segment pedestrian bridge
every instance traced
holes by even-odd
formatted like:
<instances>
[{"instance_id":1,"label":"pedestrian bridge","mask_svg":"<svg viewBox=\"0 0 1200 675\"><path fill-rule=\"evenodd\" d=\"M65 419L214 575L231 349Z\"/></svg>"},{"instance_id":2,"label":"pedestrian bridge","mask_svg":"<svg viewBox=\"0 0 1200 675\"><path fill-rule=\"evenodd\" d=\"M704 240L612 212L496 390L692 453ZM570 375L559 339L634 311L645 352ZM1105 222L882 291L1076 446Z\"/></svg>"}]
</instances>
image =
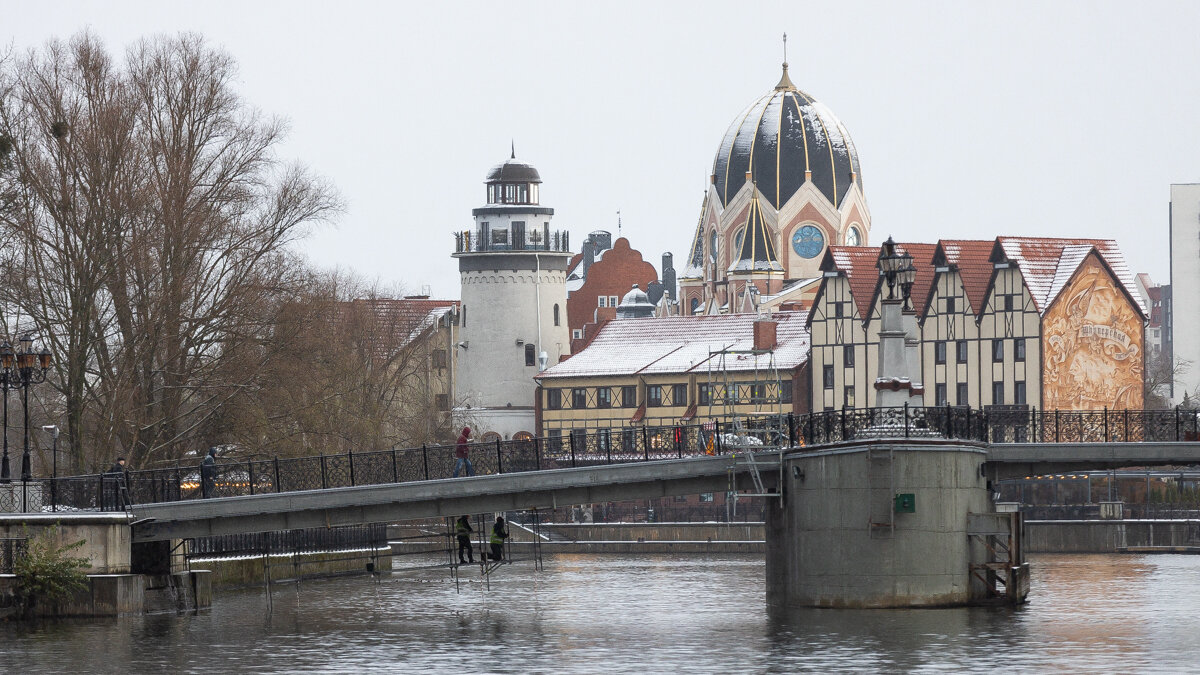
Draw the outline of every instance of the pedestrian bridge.
<instances>
[{"instance_id":1,"label":"pedestrian bridge","mask_svg":"<svg viewBox=\"0 0 1200 675\"><path fill-rule=\"evenodd\" d=\"M777 491L784 456L902 442L909 445L953 439L986 449L985 474L992 480L1054 472L1200 463L1200 423L1189 411L1037 411L1005 415L949 407L876 409L781 417L775 426L755 427L717 424L584 432L524 440L473 444L469 450L478 476L451 479L455 448L438 446L301 458L249 459L221 458L206 500L198 466L181 466L116 475L79 476L0 485L0 508L10 511L127 511L134 522L134 541L152 541L234 533L322 527L680 495L731 490Z\"/></svg>"}]
</instances>

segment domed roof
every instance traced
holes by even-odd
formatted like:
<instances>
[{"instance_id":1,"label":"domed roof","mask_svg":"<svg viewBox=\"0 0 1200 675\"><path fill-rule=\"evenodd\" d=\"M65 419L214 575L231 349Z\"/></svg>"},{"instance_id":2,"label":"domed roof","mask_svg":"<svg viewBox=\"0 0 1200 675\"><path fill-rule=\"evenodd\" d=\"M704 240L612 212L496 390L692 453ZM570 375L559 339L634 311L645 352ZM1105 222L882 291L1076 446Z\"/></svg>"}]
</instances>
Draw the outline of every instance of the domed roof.
<instances>
[{"instance_id":1,"label":"domed roof","mask_svg":"<svg viewBox=\"0 0 1200 675\"><path fill-rule=\"evenodd\" d=\"M717 152L713 167L714 183L722 204L726 204L746 182L746 172L751 170L756 186L777 210L805 183L807 171L811 171L811 181L832 204L839 206L853 179L861 187L861 174L856 149L846 129L828 108L794 86L783 63L783 77L775 88L749 105L730 125Z\"/></svg>"},{"instance_id":2,"label":"domed roof","mask_svg":"<svg viewBox=\"0 0 1200 675\"><path fill-rule=\"evenodd\" d=\"M640 318L653 316L655 305L649 301L648 294L640 289L636 283L622 299L616 310L616 318Z\"/></svg>"},{"instance_id":3,"label":"domed roof","mask_svg":"<svg viewBox=\"0 0 1200 675\"><path fill-rule=\"evenodd\" d=\"M515 148L510 159L491 168L488 173L485 182L490 183L498 182L527 183L541 183L540 175L535 167L529 164L515 159Z\"/></svg>"}]
</instances>

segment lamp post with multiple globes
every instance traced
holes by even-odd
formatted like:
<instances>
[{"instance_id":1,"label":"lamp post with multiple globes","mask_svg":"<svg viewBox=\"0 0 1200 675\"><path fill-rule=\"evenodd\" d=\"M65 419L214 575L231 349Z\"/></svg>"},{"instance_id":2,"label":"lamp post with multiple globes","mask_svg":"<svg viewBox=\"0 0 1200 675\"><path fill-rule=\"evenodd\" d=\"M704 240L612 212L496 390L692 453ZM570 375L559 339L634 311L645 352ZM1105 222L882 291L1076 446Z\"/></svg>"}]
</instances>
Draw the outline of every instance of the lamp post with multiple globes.
<instances>
[{"instance_id":1,"label":"lamp post with multiple globes","mask_svg":"<svg viewBox=\"0 0 1200 675\"><path fill-rule=\"evenodd\" d=\"M23 416L23 448L21 472L22 480L27 481L32 478L31 467L29 428L29 410L28 395L30 385L45 382L51 362L52 356L48 349L43 349L39 352L34 352L34 339L32 335L26 334L19 339L19 348L15 351L9 343L0 344L0 387L3 391L3 453L0 457L0 482L12 482L8 449L8 392L18 388L22 390Z\"/></svg>"}]
</instances>

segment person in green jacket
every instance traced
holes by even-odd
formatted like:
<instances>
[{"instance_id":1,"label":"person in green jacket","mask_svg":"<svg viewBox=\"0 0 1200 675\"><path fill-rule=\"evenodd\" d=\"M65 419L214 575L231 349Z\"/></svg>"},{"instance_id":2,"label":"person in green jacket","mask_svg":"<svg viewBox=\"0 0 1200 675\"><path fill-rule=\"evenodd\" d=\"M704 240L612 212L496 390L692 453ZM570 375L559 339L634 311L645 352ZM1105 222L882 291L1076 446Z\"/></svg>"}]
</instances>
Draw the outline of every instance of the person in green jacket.
<instances>
[{"instance_id":1,"label":"person in green jacket","mask_svg":"<svg viewBox=\"0 0 1200 675\"><path fill-rule=\"evenodd\" d=\"M497 561L502 560L504 541L510 536L502 516L497 516L495 523L492 528L489 541L491 548L491 559Z\"/></svg>"},{"instance_id":2,"label":"person in green jacket","mask_svg":"<svg viewBox=\"0 0 1200 675\"><path fill-rule=\"evenodd\" d=\"M468 516L462 515L456 522L455 527L458 544L458 556L461 564L473 564L473 552L470 537L473 530L469 522ZM464 550L468 559L464 561Z\"/></svg>"}]
</instances>

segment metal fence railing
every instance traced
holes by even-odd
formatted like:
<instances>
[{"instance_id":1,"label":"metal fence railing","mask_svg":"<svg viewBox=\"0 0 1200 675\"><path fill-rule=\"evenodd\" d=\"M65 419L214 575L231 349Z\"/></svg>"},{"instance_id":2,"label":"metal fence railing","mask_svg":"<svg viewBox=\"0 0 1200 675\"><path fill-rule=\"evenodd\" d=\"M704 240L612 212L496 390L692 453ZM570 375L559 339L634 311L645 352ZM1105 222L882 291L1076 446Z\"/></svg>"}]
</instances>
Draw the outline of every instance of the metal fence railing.
<instances>
[{"instance_id":1,"label":"metal fence railing","mask_svg":"<svg viewBox=\"0 0 1200 675\"><path fill-rule=\"evenodd\" d=\"M550 435L523 440L496 441L469 444L469 456L477 476L658 460L708 454L724 454L758 448L817 446L860 439L941 437L995 443L1194 441L1200 436L1200 419L1195 411L1043 411L1014 407L979 410L961 406L907 407L852 409L783 416L774 426L761 423L751 429L720 422L688 425L636 426L614 429L550 430ZM454 444L308 457L218 461L207 480L199 465L57 478L44 478L0 484L0 511L122 511L131 505L213 497L226 497L451 478L456 462Z\"/></svg>"},{"instance_id":2,"label":"metal fence railing","mask_svg":"<svg viewBox=\"0 0 1200 675\"><path fill-rule=\"evenodd\" d=\"M244 555L293 553L319 551L341 551L382 546L387 544L387 529L384 523L368 524L327 528L310 528L254 533L245 533L199 537L190 541L189 557L228 557Z\"/></svg>"}]
</instances>

